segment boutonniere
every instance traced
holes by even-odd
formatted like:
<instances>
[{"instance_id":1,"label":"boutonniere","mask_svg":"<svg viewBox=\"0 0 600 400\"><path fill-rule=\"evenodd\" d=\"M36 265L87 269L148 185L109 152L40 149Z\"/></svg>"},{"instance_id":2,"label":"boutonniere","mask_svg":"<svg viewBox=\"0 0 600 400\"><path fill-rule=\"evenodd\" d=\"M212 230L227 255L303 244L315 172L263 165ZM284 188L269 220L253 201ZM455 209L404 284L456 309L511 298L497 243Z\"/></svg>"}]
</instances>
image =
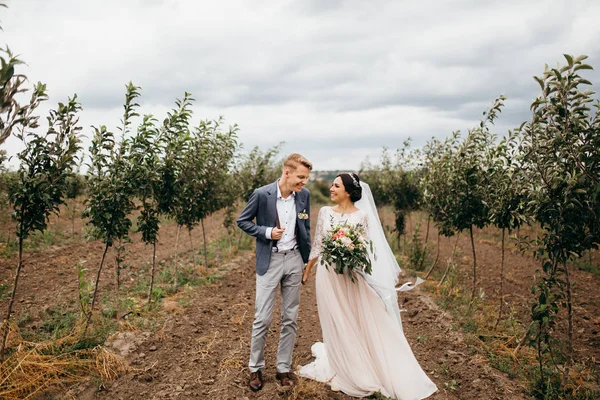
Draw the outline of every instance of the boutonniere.
<instances>
[{"instance_id":1,"label":"boutonniere","mask_svg":"<svg viewBox=\"0 0 600 400\"><path fill-rule=\"evenodd\" d=\"M309 216L306 212L306 209L304 209L303 212L299 212L298 215L298 219L304 220L309 218Z\"/></svg>"}]
</instances>

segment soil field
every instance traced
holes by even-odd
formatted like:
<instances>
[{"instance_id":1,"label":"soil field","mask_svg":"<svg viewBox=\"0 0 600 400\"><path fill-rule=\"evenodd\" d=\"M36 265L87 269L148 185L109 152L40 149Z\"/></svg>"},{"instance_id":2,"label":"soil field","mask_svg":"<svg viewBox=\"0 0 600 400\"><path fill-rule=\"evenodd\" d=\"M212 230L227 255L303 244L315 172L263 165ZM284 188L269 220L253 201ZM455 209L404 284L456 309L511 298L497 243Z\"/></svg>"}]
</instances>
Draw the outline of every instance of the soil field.
<instances>
[{"instance_id":1,"label":"soil field","mask_svg":"<svg viewBox=\"0 0 600 400\"><path fill-rule=\"evenodd\" d=\"M214 264L208 271L219 278L211 284L182 289L178 294L162 299L160 325L151 330L129 329L114 334L106 346L125 357L132 367L132 372L112 382L99 382L95 379L69 389L48 393L38 398L109 399L165 399L169 398L236 399L308 398L345 399L350 397L332 391L325 385L302 380L294 390L283 391L275 379L275 355L279 331L279 319L274 316L269 335L266 352L265 389L255 394L247 388L247 363L254 302L254 255L252 250L242 250L233 257L223 250L213 252ZM526 399L524 386L491 366L488 359L475 351L451 315L435 304L436 281L432 279L419 288L399 296L405 333L419 362L440 389L431 399ZM87 278L91 280L104 246L98 241L86 243L80 238L84 223L76 219L76 237L26 254L15 307L16 317L28 314L22 329L32 329L43 323L47 310L62 304L76 304L78 295L76 264L83 261L89 270ZM575 297L575 348L578 357L597 368L600 357L600 293L600 277L574 267ZM539 265L535 260L520 253L513 246L507 251L505 289L507 306L521 322L527 320L534 274ZM499 233L492 229L477 231L476 239L481 295L496 303L499 284ZM294 353L294 366L311 362L310 346L321 339L313 278L302 290L298 337ZM134 234L125 254L127 267L122 276L124 285L132 287L139 277L147 275L151 252L141 241L138 234ZM469 286L471 266L470 238L463 234L458 243L456 276ZM168 263L174 258L177 227L168 223L161 230L157 259ZM0 285L11 286L16 261L14 256L0 258ZM114 258L110 258L101 278L101 295L110 296L114 288ZM223 236L222 215L216 215L206 220L207 240L212 243ZM454 245L454 239L441 239L439 268L444 268ZM182 232L179 242L181 258L189 260L192 252L186 230ZM202 236L197 228L193 233L193 245L198 250ZM55 223L64 225L62 229L70 232L72 222L64 219ZM0 312L5 312L9 298L0 297ZM432 227L429 241L435 243L436 232ZM422 220L421 230L425 233L425 224ZM313 222L318 211L313 209ZM383 217L386 222L390 217L384 213ZM203 259L197 256L197 265ZM414 216L412 224L420 217Z\"/></svg>"}]
</instances>

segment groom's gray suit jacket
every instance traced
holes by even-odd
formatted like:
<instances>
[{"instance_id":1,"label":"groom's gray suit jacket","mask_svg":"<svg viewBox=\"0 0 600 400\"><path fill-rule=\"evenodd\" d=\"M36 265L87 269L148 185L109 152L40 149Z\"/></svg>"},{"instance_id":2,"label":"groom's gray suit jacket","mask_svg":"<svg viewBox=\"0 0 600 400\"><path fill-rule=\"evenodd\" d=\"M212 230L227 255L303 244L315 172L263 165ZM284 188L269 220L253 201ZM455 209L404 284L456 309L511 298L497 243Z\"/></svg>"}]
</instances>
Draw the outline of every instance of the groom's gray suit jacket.
<instances>
[{"instance_id":1,"label":"groom's gray suit jacket","mask_svg":"<svg viewBox=\"0 0 600 400\"><path fill-rule=\"evenodd\" d=\"M277 191L277 180L276 182L266 185L255 190L250 197L246 206L240 215L237 220L237 224L243 231L252 236L256 237L256 271L258 275L264 275L268 269L271 257L274 241L266 238L266 232L267 228L276 226L277 213L276 209ZM306 219L300 219L297 214L296 219L296 241L300 251L304 263L307 263L311 248L310 243L310 218ZM296 213L305 213L310 217L310 191L303 187L301 191L296 193L295 200ZM256 217L256 223L252 222Z\"/></svg>"}]
</instances>

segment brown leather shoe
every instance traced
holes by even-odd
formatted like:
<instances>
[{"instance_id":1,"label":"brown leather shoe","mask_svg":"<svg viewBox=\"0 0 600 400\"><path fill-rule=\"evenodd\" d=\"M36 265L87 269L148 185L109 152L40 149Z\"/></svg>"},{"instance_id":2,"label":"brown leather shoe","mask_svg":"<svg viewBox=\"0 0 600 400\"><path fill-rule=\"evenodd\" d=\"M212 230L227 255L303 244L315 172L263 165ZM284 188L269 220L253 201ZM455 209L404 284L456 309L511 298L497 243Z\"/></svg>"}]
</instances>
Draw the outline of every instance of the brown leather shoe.
<instances>
[{"instance_id":1,"label":"brown leather shoe","mask_svg":"<svg viewBox=\"0 0 600 400\"><path fill-rule=\"evenodd\" d=\"M249 387L253 392L257 392L261 390L263 388L264 382L262 375L262 371L258 369L258 371L250 373Z\"/></svg>"},{"instance_id":2,"label":"brown leather shoe","mask_svg":"<svg viewBox=\"0 0 600 400\"><path fill-rule=\"evenodd\" d=\"M279 380L282 386L294 386L297 382L297 376L292 372L281 373L277 372L276 375L276 379Z\"/></svg>"}]
</instances>

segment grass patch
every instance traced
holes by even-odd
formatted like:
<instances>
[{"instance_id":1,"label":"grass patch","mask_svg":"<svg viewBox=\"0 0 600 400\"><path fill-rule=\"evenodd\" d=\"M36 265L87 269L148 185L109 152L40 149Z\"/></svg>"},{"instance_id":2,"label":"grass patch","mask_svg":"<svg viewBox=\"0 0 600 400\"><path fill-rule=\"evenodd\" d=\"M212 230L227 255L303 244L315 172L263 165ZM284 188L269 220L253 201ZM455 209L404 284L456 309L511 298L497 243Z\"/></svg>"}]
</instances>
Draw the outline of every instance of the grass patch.
<instances>
[{"instance_id":1,"label":"grass patch","mask_svg":"<svg viewBox=\"0 0 600 400\"><path fill-rule=\"evenodd\" d=\"M9 289L9 284L0 284L0 300L2 299L6 299L10 298L11 294L12 294L12 290Z\"/></svg>"},{"instance_id":2,"label":"grass patch","mask_svg":"<svg viewBox=\"0 0 600 400\"><path fill-rule=\"evenodd\" d=\"M594 275L600 275L600 263L597 262L592 258L590 253L587 255L574 261L574 265L578 268L582 270L586 271Z\"/></svg>"},{"instance_id":3,"label":"grass patch","mask_svg":"<svg viewBox=\"0 0 600 400\"><path fill-rule=\"evenodd\" d=\"M37 339L38 341L58 339L64 336L69 332L72 331L79 318L79 312L75 310L69 309L67 306L61 305L56 307L48 309L43 317L43 321L37 333L39 337Z\"/></svg>"},{"instance_id":4,"label":"grass patch","mask_svg":"<svg viewBox=\"0 0 600 400\"><path fill-rule=\"evenodd\" d=\"M534 349L525 346L519 354L518 359L513 358L513 352L523 334L523 324L517 320L515 309L509 309L495 331L493 328L497 314L497 305L490 302L481 291L470 308L470 296L471 288L464 286L452 267L446 280L441 286L430 284L423 286L435 300L438 305L450 313L455 323L454 329L462 332L473 355L480 354L488 360L489 365L528 388L528 394L539 400L554 399L583 400L600 398L600 392L597 388L597 373L593 366L575 365L566 385L561 385L561 378L556 369L544 368L545 378L542 382ZM460 389L453 377L449 376L449 370L442 364L439 371L449 379L444 384L447 390L453 391ZM554 361L559 365L564 361L563 350L557 344L554 348ZM439 276L431 280L436 281Z\"/></svg>"},{"instance_id":5,"label":"grass patch","mask_svg":"<svg viewBox=\"0 0 600 400\"><path fill-rule=\"evenodd\" d=\"M56 227L51 227L43 231L33 231L23 243L23 253L34 253L42 251L52 246L59 245L64 245L80 241L80 238L68 236L65 236L66 233ZM10 241L0 244L0 256L7 258L12 258L17 256L18 252L18 237L12 237Z\"/></svg>"}]
</instances>

